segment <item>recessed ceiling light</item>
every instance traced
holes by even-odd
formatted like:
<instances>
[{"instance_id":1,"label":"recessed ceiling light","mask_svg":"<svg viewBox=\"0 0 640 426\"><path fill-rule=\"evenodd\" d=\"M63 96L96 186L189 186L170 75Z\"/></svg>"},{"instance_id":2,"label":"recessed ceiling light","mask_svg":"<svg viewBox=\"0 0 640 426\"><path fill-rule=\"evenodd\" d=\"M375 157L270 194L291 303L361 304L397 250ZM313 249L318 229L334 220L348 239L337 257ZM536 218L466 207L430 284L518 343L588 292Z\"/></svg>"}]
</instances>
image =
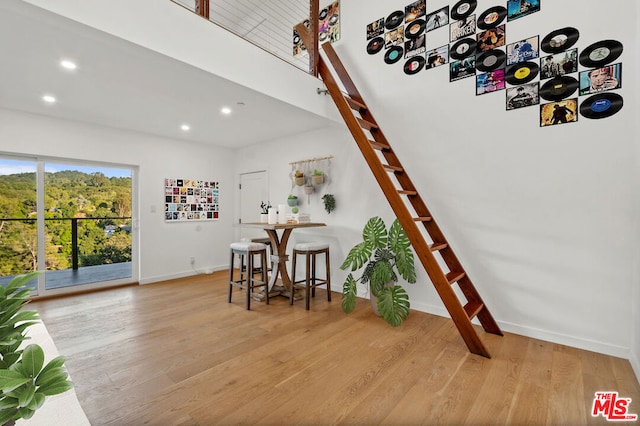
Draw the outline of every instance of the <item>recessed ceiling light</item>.
<instances>
[{"instance_id":1,"label":"recessed ceiling light","mask_svg":"<svg viewBox=\"0 0 640 426\"><path fill-rule=\"evenodd\" d=\"M190 126L186 124L182 124L181 126L181 130L185 131L185 132L190 130Z\"/></svg>"},{"instance_id":2,"label":"recessed ceiling light","mask_svg":"<svg viewBox=\"0 0 640 426\"><path fill-rule=\"evenodd\" d=\"M56 98L54 96L50 95L45 95L41 98L47 103L49 103L51 104L56 102Z\"/></svg>"},{"instance_id":3,"label":"recessed ceiling light","mask_svg":"<svg viewBox=\"0 0 640 426\"><path fill-rule=\"evenodd\" d=\"M224 107L221 109L221 113L227 115L231 114L232 110L228 107Z\"/></svg>"},{"instance_id":4,"label":"recessed ceiling light","mask_svg":"<svg viewBox=\"0 0 640 426\"><path fill-rule=\"evenodd\" d=\"M74 62L67 60L62 60L60 63L61 66L66 69L70 70L74 70L78 67L77 66Z\"/></svg>"}]
</instances>

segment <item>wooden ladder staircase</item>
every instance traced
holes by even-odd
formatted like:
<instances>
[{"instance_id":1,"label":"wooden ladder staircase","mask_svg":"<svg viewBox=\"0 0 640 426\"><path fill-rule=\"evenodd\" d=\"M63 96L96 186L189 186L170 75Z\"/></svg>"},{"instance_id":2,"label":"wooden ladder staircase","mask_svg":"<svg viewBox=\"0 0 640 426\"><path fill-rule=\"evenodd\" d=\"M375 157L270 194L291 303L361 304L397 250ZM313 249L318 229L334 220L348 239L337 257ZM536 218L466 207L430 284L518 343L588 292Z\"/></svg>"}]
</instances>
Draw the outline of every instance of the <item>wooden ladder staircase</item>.
<instances>
[{"instance_id":1,"label":"wooden ladder staircase","mask_svg":"<svg viewBox=\"0 0 640 426\"><path fill-rule=\"evenodd\" d=\"M503 334L433 218L415 187L354 84L330 43L325 43L322 47L326 56L346 91L346 95L342 92L323 57L319 56L318 72L395 214L409 238L417 256L420 260L470 352L490 358L490 354L477 333L471 321L476 317L486 332L501 335ZM309 33L303 25L299 24L296 29L306 47L312 45ZM456 283L467 302L463 305L453 287ZM435 256L437 251L449 270L443 270ZM427 235L419 228L424 228L431 241L427 241Z\"/></svg>"}]
</instances>

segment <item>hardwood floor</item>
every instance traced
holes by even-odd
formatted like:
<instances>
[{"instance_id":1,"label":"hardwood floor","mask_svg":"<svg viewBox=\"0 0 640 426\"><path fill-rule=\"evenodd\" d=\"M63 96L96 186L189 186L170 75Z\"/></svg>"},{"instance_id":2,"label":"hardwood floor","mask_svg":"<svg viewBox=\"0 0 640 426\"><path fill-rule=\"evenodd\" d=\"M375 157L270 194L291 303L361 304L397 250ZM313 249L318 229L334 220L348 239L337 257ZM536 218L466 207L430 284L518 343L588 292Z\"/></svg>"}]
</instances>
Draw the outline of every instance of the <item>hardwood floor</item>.
<instances>
[{"instance_id":1,"label":"hardwood floor","mask_svg":"<svg viewBox=\"0 0 640 426\"><path fill-rule=\"evenodd\" d=\"M129 287L34 302L29 307L39 311L61 354L67 356L67 364L80 401L92 425L351 424L409 425L414 424L449 424L572 425L607 423L603 417L593 418L590 414L595 391L616 391L624 398L633 398L629 411L640 415L640 388L628 361L507 333L504 337L481 333L493 356L492 360L470 354L449 319L413 311L402 327L394 329L372 314L368 300L359 300L355 312L347 316L341 311L339 294L334 294L333 302L326 302L326 293L319 288L308 312L302 299L290 307L286 298L274 297L269 306L255 301L250 312L244 309L243 293L234 288L233 303L228 303L225 271L162 283Z\"/></svg>"}]
</instances>

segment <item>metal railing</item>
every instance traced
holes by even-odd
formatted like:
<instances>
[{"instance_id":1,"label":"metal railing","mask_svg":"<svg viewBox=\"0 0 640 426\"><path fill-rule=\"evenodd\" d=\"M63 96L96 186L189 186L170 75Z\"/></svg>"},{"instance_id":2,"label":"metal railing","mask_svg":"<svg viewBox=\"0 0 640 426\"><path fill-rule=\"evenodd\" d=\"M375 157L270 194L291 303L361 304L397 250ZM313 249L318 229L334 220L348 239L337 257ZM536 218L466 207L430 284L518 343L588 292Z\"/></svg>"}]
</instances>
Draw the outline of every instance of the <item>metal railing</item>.
<instances>
[{"instance_id":1,"label":"metal railing","mask_svg":"<svg viewBox=\"0 0 640 426\"><path fill-rule=\"evenodd\" d=\"M294 55L294 26L308 19L314 3L317 10L317 0L280 0L276 2L266 2L262 0L170 0L202 16L210 21L300 69L309 72L309 55L305 53Z\"/></svg>"},{"instance_id":2,"label":"metal railing","mask_svg":"<svg viewBox=\"0 0 640 426\"><path fill-rule=\"evenodd\" d=\"M71 218L44 218L45 221L71 221L71 262L73 270L79 270L79 255L78 232L78 225L79 221L87 221L91 220L95 221L100 220L130 220L133 218L129 216L121 216L117 217L93 217ZM36 223L38 219L28 218L0 218L0 225L4 222L15 222L17 221L32 225Z\"/></svg>"}]
</instances>

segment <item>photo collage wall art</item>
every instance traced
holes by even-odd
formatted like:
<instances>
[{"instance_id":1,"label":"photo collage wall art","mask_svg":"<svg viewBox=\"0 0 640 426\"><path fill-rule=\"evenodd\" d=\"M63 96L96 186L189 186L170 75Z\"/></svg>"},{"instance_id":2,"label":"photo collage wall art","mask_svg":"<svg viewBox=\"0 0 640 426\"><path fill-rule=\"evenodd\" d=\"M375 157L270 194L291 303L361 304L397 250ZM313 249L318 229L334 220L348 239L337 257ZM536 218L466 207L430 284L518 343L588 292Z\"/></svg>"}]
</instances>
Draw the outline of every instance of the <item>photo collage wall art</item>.
<instances>
[{"instance_id":1,"label":"photo collage wall art","mask_svg":"<svg viewBox=\"0 0 640 426\"><path fill-rule=\"evenodd\" d=\"M321 9L318 16L319 21L318 30L318 39L319 43L330 42L332 43L340 39L340 13L339 0L336 0L328 6ZM295 57L308 54L304 45L299 35L295 29L293 29L293 56ZM310 27L310 21L308 17L302 22L308 30Z\"/></svg>"},{"instance_id":2,"label":"photo collage wall art","mask_svg":"<svg viewBox=\"0 0 640 426\"><path fill-rule=\"evenodd\" d=\"M578 115L591 119L609 118L623 107L623 96L611 91L622 88L622 63L614 63L622 53L623 45L615 40L601 40L579 51L575 46L580 36L576 28L568 27L555 30L543 37L532 35L521 40L508 40L507 27L513 21L541 11L540 0L507 0L505 5L492 6L479 14L476 0L461 0L452 5L429 11L425 0L418 0L373 21L366 28L366 50L369 55L382 55L386 64L403 63L404 74L411 75L448 64L449 81L454 82L468 78L475 78L475 96L503 92L507 111L532 106L539 106L539 126L544 127L578 121ZM441 29L448 31L449 45L429 46L429 32Z\"/></svg>"},{"instance_id":3,"label":"photo collage wall art","mask_svg":"<svg viewBox=\"0 0 640 426\"><path fill-rule=\"evenodd\" d=\"M219 219L219 182L198 180L180 179L173 179L167 178L164 183L165 209L165 221L170 222L207 220L215 220Z\"/></svg>"}]
</instances>

